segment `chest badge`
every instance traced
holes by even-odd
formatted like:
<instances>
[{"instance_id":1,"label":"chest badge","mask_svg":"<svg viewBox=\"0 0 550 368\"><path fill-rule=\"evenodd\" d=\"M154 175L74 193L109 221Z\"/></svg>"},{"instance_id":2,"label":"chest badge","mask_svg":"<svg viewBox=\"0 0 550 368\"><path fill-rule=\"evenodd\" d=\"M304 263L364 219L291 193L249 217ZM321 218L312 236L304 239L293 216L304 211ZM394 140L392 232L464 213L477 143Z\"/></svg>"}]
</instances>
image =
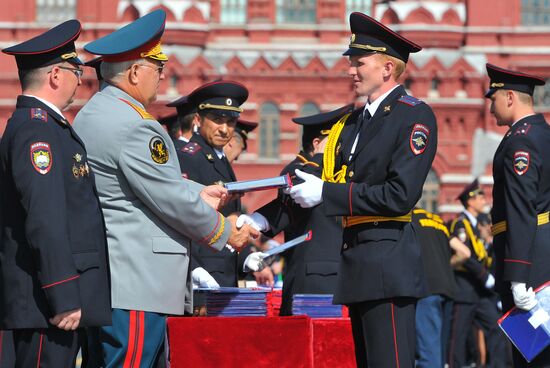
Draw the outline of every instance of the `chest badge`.
<instances>
[{"instance_id":1,"label":"chest badge","mask_svg":"<svg viewBox=\"0 0 550 368\"><path fill-rule=\"evenodd\" d=\"M210 161L212 161L210 162L214 161L214 158L212 154L208 153L207 155L206 153L206 158Z\"/></svg>"},{"instance_id":2,"label":"chest badge","mask_svg":"<svg viewBox=\"0 0 550 368\"><path fill-rule=\"evenodd\" d=\"M520 176L525 174L528 170L530 162L530 156L529 152L521 151L516 151L514 154L513 160L514 170L516 174L520 175Z\"/></svg>"},{"instance_id":3,"label":"chest badge","mask_svg":"<svg viewBox=\"0 0 550 368\"><path fill-rule=\"evenodd\" d=\"M76 153L73 157L73 158L77 163L81 162L82 158L82 156L78 153Z\"/></svg>"},{"instance_id":4,"label":"chest badge","mask_svg":"<svg viewBox=\"0 0 550 368\"><path fill-rule=\"evenodd\" d=\"M384 107L384 112L390 112L391 110L391 106L389 105L385 106Z\"/></svg>"},{"instance_id":5,"label":"chest badge","mask_svg":"<svg viewBox=\"0 0 550 368\"><path fill-rule=\"evenodd\" d=\"M50 170L52 166L52 156L49 143L44 142L36 142L30 145L30 156L32 164L36 171L43 175L47 174Z\"/></svg>"},{"instance_id":6,"label":"chest badge","mask_svg":"<svg viewBox=\"0 0 550 368\"><path fill-rule=\"evenodd\" d=\"M152 160L156 163L161 164L165 164L169 159L169 153L166 145L163 139L159 136L156 136L151 139L149 143L149 147L151 155Z\"/></svg>"},{"instance_id":7,"label":"chest badge","mask_svg":"<svg viewBox=\"0 0 550 368\"><path fill-rule=\"evenodd\" d=\"M428 140L430 131L429 128L422 124L415 124L412 130L410 138L410 147L412 152L416 155L422 154L425 150L428 144Z\"/></svg>"}]
</instances>

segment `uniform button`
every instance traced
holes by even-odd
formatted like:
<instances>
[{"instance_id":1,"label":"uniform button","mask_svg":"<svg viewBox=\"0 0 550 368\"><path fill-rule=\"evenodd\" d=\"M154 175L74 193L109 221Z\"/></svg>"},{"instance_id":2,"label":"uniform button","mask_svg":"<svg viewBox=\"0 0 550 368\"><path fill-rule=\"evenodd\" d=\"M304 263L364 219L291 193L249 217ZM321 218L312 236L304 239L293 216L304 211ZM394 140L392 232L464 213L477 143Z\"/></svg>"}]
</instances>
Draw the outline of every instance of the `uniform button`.
<instances>
[{"instance_id":1,"label":"uniform button","mask_svg":"<svg viewBox=\"0 0 550 368\"><path fill-rule=\"evenodd\" d=\"M352 170L351 172L350 170L349 175L350 178L354 176L354 172Z\"/></svg>"},{"instance_id":2,"label":"uniform button","mask_svg":"<svg viewBox=\"0 0 550 368\"><path fill-rule=\"evenodd\" d=\"M378 222L373 222L373 225L376 226L378 225Z\"/></svg>"},{"instance_id":3,"label":"uniform button","mask_svg":"<svg viewBox=\"0 0 550 368\"><path fill-rule=\"evenodd\" d=\"M344 242L343 247L344 250L348 249L348 247L347 243L345 243Z\"/></svg>"}]
</instances>

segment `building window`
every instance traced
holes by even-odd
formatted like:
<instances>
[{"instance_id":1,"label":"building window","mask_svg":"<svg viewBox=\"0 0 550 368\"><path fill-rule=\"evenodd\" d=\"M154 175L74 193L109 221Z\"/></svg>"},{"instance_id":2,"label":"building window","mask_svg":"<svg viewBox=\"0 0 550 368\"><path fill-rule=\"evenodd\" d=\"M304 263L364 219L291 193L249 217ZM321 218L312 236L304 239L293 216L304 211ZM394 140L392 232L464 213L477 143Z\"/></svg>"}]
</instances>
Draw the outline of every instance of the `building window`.
<instances>
[{"instance_id":1,"label":"building window","mask_svg":"<svg viewBox=\"0 0 550 368\"><path fill-rule=\"evenodd\" d=\"M221 0L220 3L221 7L220 18L220 23L225 24L245 24L247 19L247 0Z\"/></svg>"},{"instance_id":2,"label":"building window","mask_svg":"<svg viewBox=\"0 0 550 368\"><path fill-rule=\"evenodd\" d=\"M543 108L547 109L550 104L550 79L546 79L546 84L543 86L538 86L536 87L533 95L534 105L539 108Z\"/></svg>"},{"instance_id":3,"label":"building window","mask_svg":"<svg viewBox=\"0 0 550 368\"><path fill-rule=\"evenodd\" d=\"M261 106L260 111L260 150L259 154L261 158L265 158L278 159L279 155L279 137L280 115L279 110L275 104L271 103L266 103Z\"/></svg>"},{"instance_id":4,"label":"building window","mask_svg":"<svg viewBox=\"0 0 550 368\"><path fill-rule=\"evenodd\" d=\"M436 174L432 169L428 174L427 178L423 187L423 191L422 196L418 204L418 206L428 211L433 213L437 213L438 209L438 202L440 187L439 180Z\"/></svg>"},{"instance_id":5,"label":"building window","mask_svg":"<svg viewBox=\"0 0 550 368\"><path fill-rule=\"evenodd\" d=\"M535 25L546 25L550 24L550 0L521 0L521 9L522 25L528 26Z\"/></svg>"},{"instance_id":6,"label":"building window","mask_svg":"<svg viewBox=\"0 0 550 368\"><path fill-rule=\"evenodd\" d=\"M316 23L316 0L276 0L277 8L277 23Z\"/></svg>"},{"instance_id":7,"label":"building window","mask_svg":"<svg viewBox=\"0 0 550 368\"><path fill-rule=\"evenodd\" d=\"M57 22L61 22L70 19L76 18L76 0L36 0L36 21L41 22L50 23Z\"/></svg>"},{"instance_id":8,"label":"building window","mask_svg":"<svg viewBox=\"0 0 550 368\"><path fill-rule=\"evenodd\" d=\"M304 104L300 110L299 115L297 116L302 117L314 115L320 113L319 107L314 103L309 102Z\"/></svg>"},{"instance_id":9,"label":"building window","mask_svg":"<svg viewBox=\"0 0 550 368\"><path fill-rule=\"evenodd\" d=\"M353 12L360 12L369 15L371 14L372 4L372 0L346 0L347 19L349 19L349 15Z\"/></svg>"}]
</instances>

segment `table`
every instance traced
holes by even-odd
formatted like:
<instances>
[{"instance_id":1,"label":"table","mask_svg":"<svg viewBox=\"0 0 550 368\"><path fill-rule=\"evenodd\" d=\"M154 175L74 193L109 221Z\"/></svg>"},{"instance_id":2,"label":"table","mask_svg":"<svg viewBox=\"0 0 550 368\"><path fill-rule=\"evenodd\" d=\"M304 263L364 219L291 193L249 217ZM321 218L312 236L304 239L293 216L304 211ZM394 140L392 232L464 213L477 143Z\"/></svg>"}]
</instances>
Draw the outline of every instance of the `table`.
<instances>
[{"instance_id":1,"label":"table","mask_svg":"<svg viewBox=\"0 0 550 368\"><path fill-rule=\"evenodd\" d=\"M171 364L171 368L196 367L206 368L211 367L221 368L226 367L273 367L338 368L355 367L354 351L350 320L346 318L338 319L313 319L306 316L292 316L288 317L168 317L168 332Z\"/></svg>"}]
</instances>

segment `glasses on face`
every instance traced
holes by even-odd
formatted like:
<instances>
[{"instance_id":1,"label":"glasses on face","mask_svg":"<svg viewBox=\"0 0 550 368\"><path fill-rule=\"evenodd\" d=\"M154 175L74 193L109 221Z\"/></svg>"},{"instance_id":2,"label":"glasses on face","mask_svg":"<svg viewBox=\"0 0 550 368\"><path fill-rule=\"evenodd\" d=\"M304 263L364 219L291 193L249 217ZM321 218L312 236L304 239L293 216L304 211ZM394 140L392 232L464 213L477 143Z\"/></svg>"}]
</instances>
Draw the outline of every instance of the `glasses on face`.
<instances>
[{"instance_id":1,"label":"glasses on face","mask_svg":"<svg viewBox=\"0 0 550 368\"><path fill-rule=\"evenodd\" d=\"M57 66L61 69L68 70L74 73L74 74L77 78L81 78L83 74L84 71L82 69L78 68L73 68L62 66Z\"/></svg>"},{"instance_id":2,"label":"glasses on face","mask_svg":"<svg viewBox=\"0 0 550 368\"><path fill-rule=\"evenodd\" d=\"M160 74L162 73L165 66L166 65L162 64L159 66L155 66L147 64L137 64L140 66L151 68L158 72Z\"/></svg>"}]
</instances>

